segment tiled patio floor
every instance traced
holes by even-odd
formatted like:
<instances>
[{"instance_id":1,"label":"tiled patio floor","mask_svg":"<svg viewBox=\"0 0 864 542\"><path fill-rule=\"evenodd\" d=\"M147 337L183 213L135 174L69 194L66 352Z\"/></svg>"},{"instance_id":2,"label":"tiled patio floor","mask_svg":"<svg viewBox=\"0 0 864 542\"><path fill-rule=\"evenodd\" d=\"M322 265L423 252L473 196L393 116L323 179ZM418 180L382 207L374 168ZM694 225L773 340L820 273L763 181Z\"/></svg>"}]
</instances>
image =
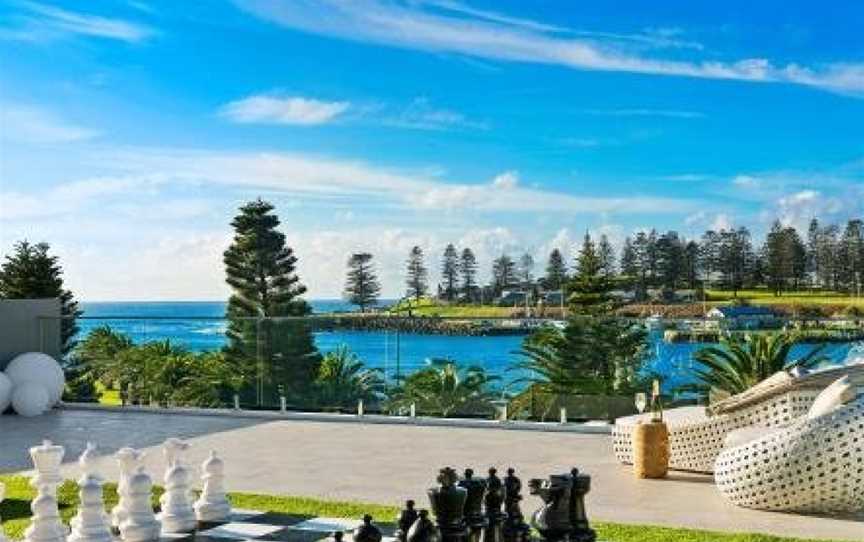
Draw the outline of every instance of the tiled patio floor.
<instances>
[{"instance_id":1,"label":"tiled patio floor","mask_svg":"<svg viewBox=\"0 0 864 542\"><path fill-rule=\"evenodd\" d=\"M350 424L301 421L281 421L165 414L63 410L28 420L13 416L0 416L0 472L30 469L27 448L47 437L68 448L64 475L71 477L78 473L74 462L88 439L97 442L107 454L125 445L146 448L148 469L160 479L165 465L158 445L168 436L178 436L192 442L189 459L197 464L214 448L225 458L229 490L296 495L397 504L409 497L424 503L426 488L433 484L437 468L448 464L461 469L469 465L482 473L488 466L515 467L524 479L565 471L574 465L593 475L593 489L587 501L591 518L620 522L657 524L739 532L758 532L803 537L860 540L864 537L864 521L810 517L742 510L726 503L714 488L711 477L677 473L662 481L634 480L629 469L613 461L610 436L482 429ZM115 461L105 458L103 472L116 480ZM526 495L525 510L532 510L540 501Z\"/></svg>"}]
</instances>

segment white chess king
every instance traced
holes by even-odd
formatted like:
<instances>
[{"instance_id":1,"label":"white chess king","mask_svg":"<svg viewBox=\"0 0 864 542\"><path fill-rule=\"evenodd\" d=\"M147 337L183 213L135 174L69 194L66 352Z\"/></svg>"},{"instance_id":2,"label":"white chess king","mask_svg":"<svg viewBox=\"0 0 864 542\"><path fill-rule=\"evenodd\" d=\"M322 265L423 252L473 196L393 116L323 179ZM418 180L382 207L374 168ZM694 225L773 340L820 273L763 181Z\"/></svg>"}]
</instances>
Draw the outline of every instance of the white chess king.
<instances>
[{"instance_id":1,"label":"white chess king","mask_svg":"<svg viewBox=\"0 0 864 542\"><path fill-rule=\"evenodd\" d=\"M112 542L110 527L103 503L103 480L96 471L94 463L96 446L88 441L87 447L78 460L83 474L78 481L79 489L80 504L77 514L71 519L72 531L67 542Z\"/></svg>"},{"instance_id":2,"label":"white chess king","mask_svg":"<svg viewBox=\"0 0 864 542\"><path fill-rule=\"evenodd\" d=\"M161 510L160 518L163 532L168 533L183 533L192 531L197 526L197 522L191 499L189 469L185 467L181 459L181 453L186 451L190 447L188 443L175 438L169 438L164 442L163 449L168 465L164 478L165 492L160 498Z\"/></svg>"},{"instance_id":3,"label":"white chess king","mask_svg":"<svg viewBox=\"0 0 864 542\"><path fill-rule=\"evenodd\" d=\"M229 520L231 512L231 507L223 485L224 477L224 465L222 460L216 456L215 451L211 451L209 457L203 462L201 467L203 483L203 489L199 498L194 504L197 520L203 522L215 522Z\"/></svg>"},{"instance_id":4,"label":"white chess king","mask_svg":"<svg viewBox=\"0 0 864 542\"><path fill-rule=\"evenodd\" d=\"M29 451L35 470L30 482L32 487L37 489L44 488L47 492L56 497L57 488L63 480L62 476L60 475L59 468L65 453L65 449L61 446L52 444L52 441L45 439L41 445L32 447Z\"/></svg>"},{"instance_id":5,"label":"white chess king","mask_svg":"<svg viewBox=\"0 0 864 542\"><path fill-rule=\"evenodd\" d=\"M37 487L38 495L31 503L32 518L30 525L25 532L25 542L65 542L66 536L66 530L60 518L57 500L48 484Z\"/></svg>"},{"instance_id":6,"label":"white chess king","mask_svg":"<svg viewBox=\"0 0 864 542\"><path fill-rule=\"evenodd\" d=\"M119 526L119 531L124 542L146 542L157 541L160 537L161 526L155 515L151 504L152 490L153 485L150 476L144 472L143 466L138 466L137 471L128 478L126 490L122 496L120 503L125 515Z\"/></svg>"}]
</instances>

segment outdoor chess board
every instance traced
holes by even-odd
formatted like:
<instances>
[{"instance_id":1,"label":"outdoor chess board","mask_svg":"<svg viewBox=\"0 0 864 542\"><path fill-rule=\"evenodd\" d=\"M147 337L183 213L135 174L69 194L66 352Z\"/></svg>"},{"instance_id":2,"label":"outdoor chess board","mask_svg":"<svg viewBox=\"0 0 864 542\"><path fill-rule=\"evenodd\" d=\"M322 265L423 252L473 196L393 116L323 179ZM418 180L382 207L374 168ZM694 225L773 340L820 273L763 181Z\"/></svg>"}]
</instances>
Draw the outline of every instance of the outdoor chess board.
<instances>
[{"instance_id":1,"label":"outdoor chess board","mask_svg":"<svg viewBox=\"0 0 864 542\"><path fill-rule=\"evenodd\" d=\"M363 522L359 520L336 518L300 516L279 513L234 509L229 522L203 524L192 534L163 534L159 542L229 542L252 541L317 542L331 537L334 531L345 531L345 542L352 540L350 532ZM384 536L382 542L394 542L393 534L396 528L395 524L375 521Z\"/></svg>"}]
</instances>

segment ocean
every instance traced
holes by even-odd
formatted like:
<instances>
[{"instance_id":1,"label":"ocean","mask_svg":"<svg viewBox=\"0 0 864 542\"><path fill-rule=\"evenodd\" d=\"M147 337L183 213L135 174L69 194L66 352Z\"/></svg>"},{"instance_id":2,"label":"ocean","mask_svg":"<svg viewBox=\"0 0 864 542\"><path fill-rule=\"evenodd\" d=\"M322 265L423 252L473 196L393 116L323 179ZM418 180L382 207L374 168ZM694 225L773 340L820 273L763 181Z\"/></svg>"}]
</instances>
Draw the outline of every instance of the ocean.
<instances>
[{"instance_id":1,"label":"ocean","mask_svg":"<svg viewBox=\"0 0 864 542\"><path fill-rule=\"evenodd\" d=\"M528 374L515 368L523 336L457 336L398 333L383 331L341 331L315 332L316 345L323 353L345 344L368 366L382 369L389 379L398 372L403 375L426 365L432 360L446 358L465 366L476 365L501 378L504 385L517 386ZM167 340L197 352L220 349L225 343L225 302L86 302L81 304L85 316L79 321L80 337L84 337L95 327L107 325L130 336L133 341ZM649 349L646 370L662 376L667 390L692 381L695 362L691 355L706 344L700 343L665 343L659 330L652 330L649 335ZM834 363L840 363L852 358L864 357L864 343L830 343L825 352ZM353 308L342 300L323 299L309 301L315 313L347 312ZM795 345L792 356L804 354L810 345Z\"/></svg>"}]
</instances>

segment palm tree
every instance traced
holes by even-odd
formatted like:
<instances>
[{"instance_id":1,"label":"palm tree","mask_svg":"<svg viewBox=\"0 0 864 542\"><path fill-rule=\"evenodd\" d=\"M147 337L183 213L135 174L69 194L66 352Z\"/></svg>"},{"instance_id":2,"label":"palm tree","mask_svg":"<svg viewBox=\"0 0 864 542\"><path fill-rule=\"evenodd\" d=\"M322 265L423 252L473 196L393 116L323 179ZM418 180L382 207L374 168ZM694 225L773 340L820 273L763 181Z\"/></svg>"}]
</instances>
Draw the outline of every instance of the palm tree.
<instances>
[{"instance_id":1,"label":"palm tree","mask_svg":"<svg viewBox=\"0 0 864 542\"><path fill-rule=\"evenodd\" d=\"M488 375L483 368L474 366L460 369L452 360L435 361L428 367L411 374L406 378L400 390L393 394L391 408L407 408L413 403L421 410L447 417L459 408L479 408L488 407L494 395L489 385L499 378Z\"/></svg>"},{"instance_id":2,"label":"palm tree","mask_svg":"<svg viewBox=\"0 0 864 542\"><path fill-rule=\"evenodd\" d=\"M377 397L383 385L380 370L376 369L367 369L358 356L345 345L341 345L325 355L320 365L316 382L319 388L321 401L327 406L348 406L360 399L369 400Z\"/></svg>"},{"instance_id":3,"label":"palm tree","mask_svg":"<svg viewBox=\"0 0 864 542\"><path fill-rule=\"evenodd\" d=\"M703 366L695 371L699 382L695 385L687 388L702 391L717 391L735 394L742 392L779 371L791 369L795 367L808 368L818 365L828 359L822 353L826 345L822 344L813 348L804 356L792 361L788 360L791 349L797 342L797 336L786 332L765 334L735 334L721 337L719 346L712 346L703 348L694 353L693 358Z\"/></svg>"}]
</instances>

